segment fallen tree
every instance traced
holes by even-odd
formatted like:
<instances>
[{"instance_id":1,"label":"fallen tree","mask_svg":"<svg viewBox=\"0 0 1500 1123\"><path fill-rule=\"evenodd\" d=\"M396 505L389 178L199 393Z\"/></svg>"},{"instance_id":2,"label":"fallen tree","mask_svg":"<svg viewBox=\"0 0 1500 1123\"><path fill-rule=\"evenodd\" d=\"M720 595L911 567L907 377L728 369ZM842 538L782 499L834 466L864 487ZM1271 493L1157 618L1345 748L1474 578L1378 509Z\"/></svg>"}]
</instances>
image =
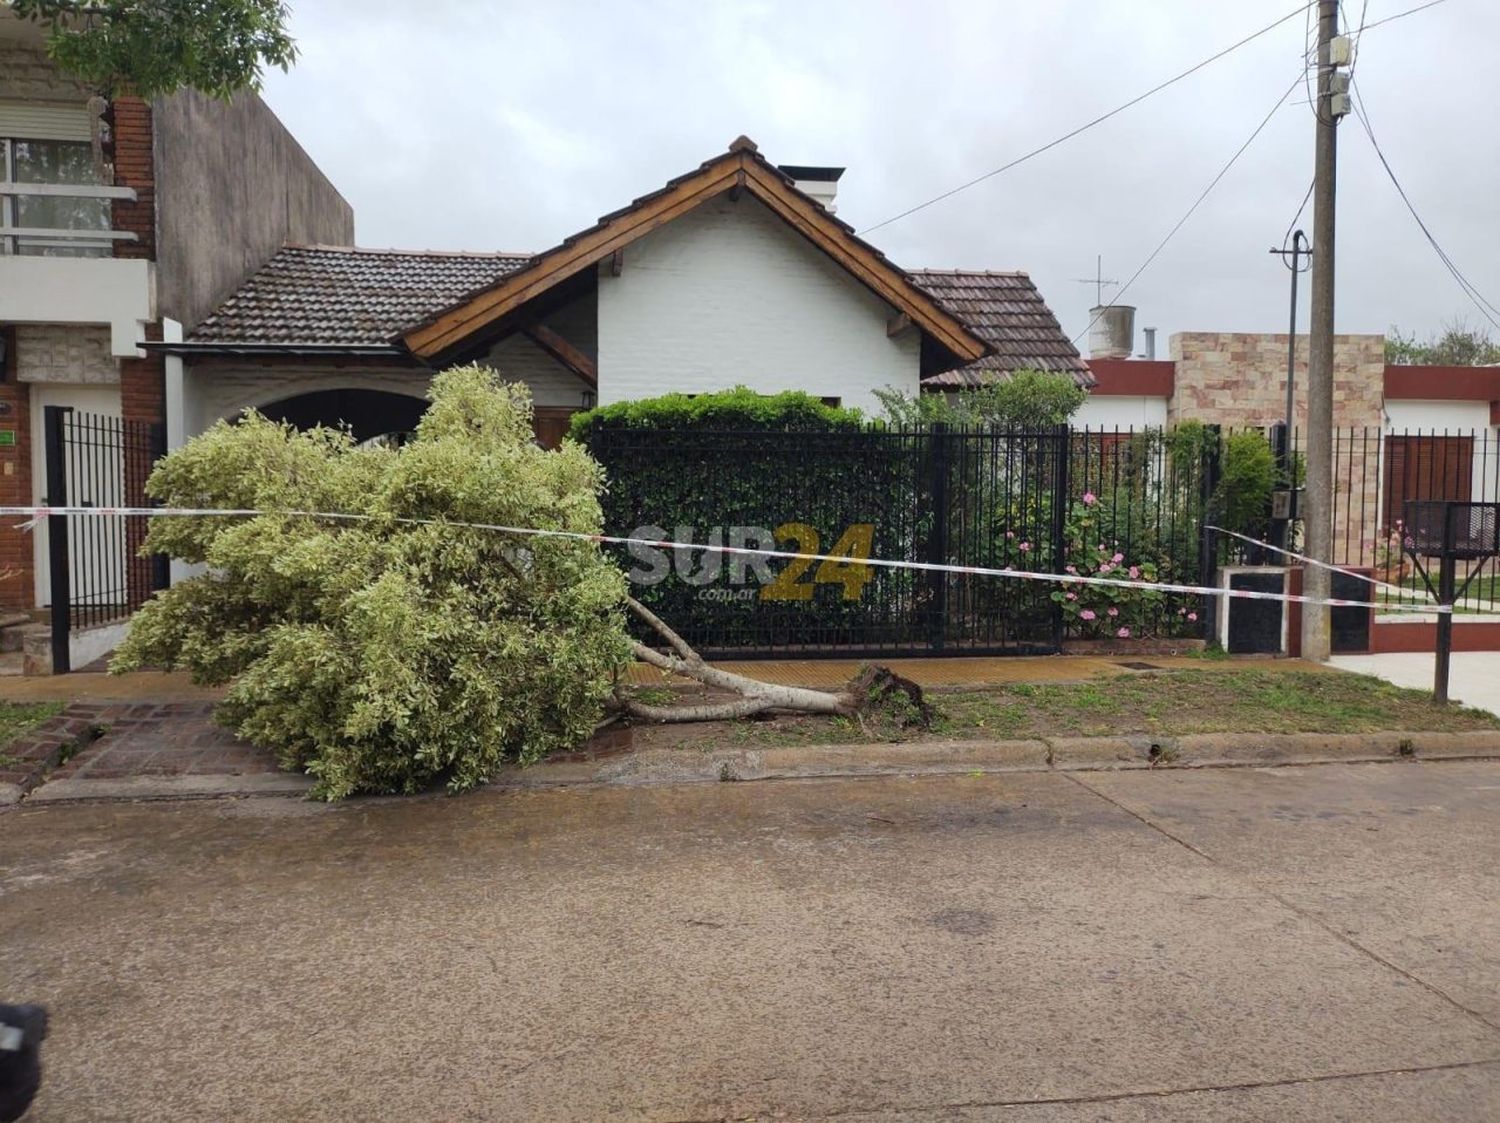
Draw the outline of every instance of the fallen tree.
<instances>
[{"instance_id":1,"label":"fallen tree","mask_svg":"<svg viewBox=\"0 0 1500 1123\"><path fill-rule=\"evenodd\" d=\"M411 440L400 446L360 447L343 432L302 432L248 412L237 424L220 423L159 461L147 485L148 495L169 507L257 510L260 516L153 519L143 549L200 565L203 571L157 595L137 614L111 668L185 667L200 684L230 684L217 716L237 734L276 752L282 765L316 777L315 795L332 800L358 792L414 792L440 782L457 792L486 781L506 761L528 762L586 741L609 709L641 721L692 721L754 716L777 710L857 717L894 700L898 718L924 720L927 712L915 685L875 669L836 693L766 683L711 667L663 621L628 595L625 575L588 536L601 533L602 471L579 444L545 452L532 441L531 403L525 387L503 383L488 369L471 365L435 377L429 407ZM620 671L633 657L733 696L727 701L676 707L650 705L618 685ZM663 639L664 651L630 638L626 612L633 612ZM573 536L524 538L465 523L559 530ZM296 512L339 513L353 518L329 519Z\"/></svg>"}]
</instances>

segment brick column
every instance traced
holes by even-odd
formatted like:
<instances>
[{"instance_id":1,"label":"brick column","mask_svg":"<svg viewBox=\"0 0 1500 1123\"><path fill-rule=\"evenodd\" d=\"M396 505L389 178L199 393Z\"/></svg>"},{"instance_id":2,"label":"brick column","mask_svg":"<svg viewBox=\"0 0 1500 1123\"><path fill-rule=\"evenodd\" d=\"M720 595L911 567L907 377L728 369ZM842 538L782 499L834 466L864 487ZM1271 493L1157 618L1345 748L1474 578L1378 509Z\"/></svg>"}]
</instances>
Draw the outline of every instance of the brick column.
<instances>
[{"instance_id":1,"label":"brick column","mask_svg":"<svg viewBox=\"0 0 1500 1123\"><path fill-rule=\"evenodd\" d=\"M33 502L31 459L29 386L15 381L16 361L13 333L7 341L4 378L0 385L0 406L6 407L0 418L0 428L15 430L16 444L0 447L0 505L25 506ZM31 534L17 528L18 519L0 520L0 572L6 576L0 582L0 611L30 610L34 606L35 584L33 541Z\"/></svg>"},{"instance_id":2,"label":"brick column","mask_svg":"<svg viewBox=\"0 0 1500 1123\"><path fill-rule=\"evenodd\" d=\"M113 228L135 233L136 241L114 243L114 257L155 260L156 232L153 119L150 104L135 97L117 97L111 105L111 128L115 184L135 188L137 201L114 200L111 207ZM164 358L158 354L119 360L121 411L126 503L132 506L145 505L144 483L152 467L147 440L147 424L165 425ZM131 606L138 606L150 594L151 562L136 555L146 533L146 519L130 519L126 525L127 593ZM162 340L160 323L146 326L146 338L151 341Z\"/></svg>"},{"instance_id":3,"label":"brick column","mask_svg":"<svg viewBox=\"0 0 1500 1123\"><path fill-rule=\"evenodd\" d=\"M120 359L120 386L126 505L146 506L144 486L153 464L147 426L165 424L165 358L157 353L148 353L146 358ZM142 604L151 592L151 564L149 559L139 557L138 552L145 536L148 519L132 517L126 525L127 573L127 594L132 607ZM150 324L146 330L147 340L160 342L162 335L160 324Z\"/></svg>"},{"instance_id":4,"label":"brick column","mask_svg":"<svg viewBox=\"0 0 1500 1123\"><path fill-rule=\"evenodd\" d=\"M120 97L113 101L110 112L115 185L133 187L137 194L137 201L116 200L111 203L112 224L115 229L136 233L136 242L115 242L114 257L155 260L156 224L154 189L154 153L151 106L138 98Z\"/></svg>"}]
</instances>

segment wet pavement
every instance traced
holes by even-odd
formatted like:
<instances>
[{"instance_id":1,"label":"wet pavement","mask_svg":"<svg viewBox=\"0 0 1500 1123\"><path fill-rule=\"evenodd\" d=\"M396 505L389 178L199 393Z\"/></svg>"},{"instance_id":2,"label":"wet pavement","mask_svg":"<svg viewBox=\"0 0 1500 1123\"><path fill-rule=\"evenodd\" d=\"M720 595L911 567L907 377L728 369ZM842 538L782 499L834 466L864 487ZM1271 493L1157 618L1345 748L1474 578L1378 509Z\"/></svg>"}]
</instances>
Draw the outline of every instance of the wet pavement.
<instances>
[{"instance_id":1,"label":"wet pavement","mask_svg":"<svg viewBox=\"0 0 1500 1123\"><path fill-rule=\"evenodd\" d=\"M1500 1117L1500 762L1457 761L1166 772L1054 773L518 791L318 805L287 798L20 806L0 814L0 968L7 997L51 1003L55 1025L37 1123L113 1120L940 1119L944 1120L1477 1119Z\"/></svg>"}]
</instances>

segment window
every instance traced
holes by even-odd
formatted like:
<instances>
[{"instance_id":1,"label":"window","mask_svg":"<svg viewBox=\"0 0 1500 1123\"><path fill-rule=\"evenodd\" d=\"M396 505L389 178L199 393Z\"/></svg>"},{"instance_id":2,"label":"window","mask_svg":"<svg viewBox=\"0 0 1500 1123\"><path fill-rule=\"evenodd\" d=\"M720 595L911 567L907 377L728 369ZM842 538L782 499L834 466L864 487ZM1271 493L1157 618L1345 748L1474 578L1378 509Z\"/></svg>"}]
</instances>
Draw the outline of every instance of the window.
<instances>
[{"instance_id":1,"label":"window","mask_svg":"<svg viewBox=\"0 0 1500 1123\"><path fill-rule=\"evenodd\" d=\"M107 199L75 197L61 194L25 194L25 185L62 186L72 185L97 186L100 180L89 141L0 137L0 180L17 185L21 193L0 195L0 226L23 229L75 231L110 230L110 204ZM53 238L36 235L8 235L0 240L0 253L54 256L110 256L110 242L106 239Z\"/></svg>"}]
</instances>

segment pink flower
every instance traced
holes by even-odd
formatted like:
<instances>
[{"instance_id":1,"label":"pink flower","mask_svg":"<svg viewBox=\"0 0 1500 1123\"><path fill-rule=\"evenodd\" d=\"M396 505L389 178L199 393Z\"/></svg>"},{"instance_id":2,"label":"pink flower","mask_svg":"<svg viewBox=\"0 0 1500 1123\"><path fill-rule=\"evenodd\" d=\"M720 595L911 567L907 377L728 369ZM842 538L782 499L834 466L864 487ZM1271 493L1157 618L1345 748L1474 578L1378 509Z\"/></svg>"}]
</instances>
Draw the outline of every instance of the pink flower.
<instances>
[{"instance_id":1,"label":"pink flower","mask_svg":"<svg viewBox=\"0 0 1500 1123\"><path fill-rule=\"evenodd\" d=\"M1123 562L1123 553L1117 552L1112 556L1111 560L1113 564L1118 565Z\"/></svg>"},{"instance_id":2,"label":"pink flower","mask_svg":"<svg viewBox=\"0 0 1500 1123\"><path fill-rule=\"evenodd\" d=\"M1119 612L1118 607L1110 606L1107 611L1107 615L1112 618L1118 616Z\"/></svg>"},{"instance_id":3,"label":"pink flower","mask_svg":"<svg viewBox=\"0 0 1500 1123\"><path fill-rule=\"evenodd\" d=\"M1065 571L1069 574L1076 575L1077 571L1076 566L1072 565L1065 566Z\"/></svg>"},{"instance_id":4,"label":"pink flower","mask_svg":"<svg viewBox=\"0 0 1500 1123\"><path fill-rule=\"evenodd\" d=\"M1130 628L1126 627L1120 627L1116 634L1118 638L1130 638L1131 634Z\"/></svg>"},{"instance_id":5,"label":"pink flower","mask_svg":"<svg viewBox=\"0 0 1500 1123\"><path fill-rule=\"evenodd\" d=\"M1131 566L1128 571L1129 576L1132 580L1139 579L1140 575L1139 567Z\"/></svg>"},{"instance_id":6,"label":"pink flower","mask_svg":"<svg viewBox=\"0 0 1500 1123\"><path fill-rule=\"evenodd\" d=\"M1181 616L1185 615L1187 612L1187 608L1179 607L1178 611L1178 615Z\"/></svg>"},{"instance_id":7,"label":"pink flower","mask_svg":"<svg viewBox=\"0 0 1500 1123\"><path fill-rule=\"evenodd\" d=\"M1097 497L1090 491L1086 491L1081 498L1085 506L1093 506L1097 501Z\"/></svg>"},{"instance_id":8,"label":"pink flower","mask_svg":"<svg viewBox=\"0 0 1500 1123\"><path fill-rule=\"evenodd\" d=\"M1032 544L1027 541L1023 541L1018 544L1018 549L1022 552L1028 552L1032 550Z\"/></svg>"},{"instance_id":9,"label":"pink flower","mask_svg":"<svg viewBox=\"0 0 1500 1123\"><path fill-rule=\"evenodd\" d=\"M1091 610L1085 609L1080 612L1080 619L1087 621L1092 621L1096 619L1096 614Z\"/></svg>"},{"instance_id":10,"label":"pink flower","mask_svg":"<svg viewBox=\"0 0 1500 1123\"><path fill-rule=\"evenodd\" d=\"M1014 532L1008 530L1005 535L1007 539L1013 539L1015 536Z\"/></svg>"},{"instance_id":11,"label":"pink flower","mask_svg":"<svg viewBox=\"0 0 1500 1123\"><path fill-rule=\"evenodd\" d=\"M1108 563L1102 563L1100 566L1098 571L1100 575L1106 575L1112 571L1113 567Z\"/></svg>"},{"instance_id":12,"label":"pink flower","mask_svg":"<svg viewBox=\"0 0 1500 1123\"><path fill-rule=\"evenodd\" d=\"M1066 595L1066 600L1071 601L1077 601L1077 594L1073 592L1067 592Z\"/></svg>"},{"instance_id":13,"label":"pink flower","mask_svg":"<svg viewBox=\"0 0 1500 1123\"><path fill-rule=\"evenodd\" d=\"M1192 622L1196 622L1198 618L1197 612L1189 612L1186 617L1188 621Z\"/></svg>"}]
</instances>

